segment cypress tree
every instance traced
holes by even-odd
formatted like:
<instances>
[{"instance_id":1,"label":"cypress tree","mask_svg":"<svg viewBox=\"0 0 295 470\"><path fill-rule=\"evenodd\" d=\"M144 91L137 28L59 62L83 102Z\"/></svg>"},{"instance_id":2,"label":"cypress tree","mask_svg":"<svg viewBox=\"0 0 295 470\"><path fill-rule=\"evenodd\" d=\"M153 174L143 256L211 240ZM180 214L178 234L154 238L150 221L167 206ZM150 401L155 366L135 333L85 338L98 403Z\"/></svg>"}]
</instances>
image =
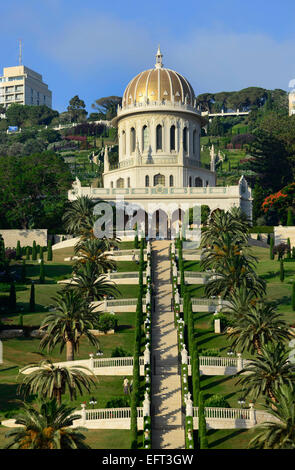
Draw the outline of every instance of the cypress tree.
<instances>
[{"instance_id":1,"label":"cypress tree","mask_svg":"<svg viewBox=\"0 0 295 470\"><path fill-rule=\"evenodd\" d=\"M283 282L284 282L285 273L284 270L284 265L283 260L280 260L280 281Z\"/></svg>"},{"instance_id":2,"label":"cypress tree","mask_svg":"<svg viewBox=\"0 0 295 470\"><path fill-rule=\"evenodd\" d=\"M16 252L16 258L19 259L20 259L22 255L21 244L20 246L20 242L18 239L17 243Z\"/></svg>"},{"instance_id":3,"label":"cypress tree","mask_svg":"<svg viewBox=\"0 0 295 470\"><path fill-rule=\"evenodd\" d=\"M192 376L193 386L193 402L194 406L198 406L199 401L200 387L200 380L199 359L199 355L197 350L195 350L194 353L192 364L192 372L193 378Z\"/></svg>"},{"instance_id":4,"label":"cypress tree","mask_svg":"<svg viewBox=\"0 0 295 470\"><path fill-rule=\"evenodd\" d=\"M274 258L274 239L275 238L271 237L270 242L270 260L273 260Z\"/></svg>"},{"instance_id":5,"label":"cypress tree","mask_svg":"<svg viewBox=\"0 0 295 470\"><path fill-rule=\"evenodd\" d=\"M35 289L33 281L31 285L30 296L30 312L35 312Z\"/></svg>"},{"instance_id":6,"label":"cypress tree","mask_svg":"<svg viewBox=\"0 0 295 470\"><path fill-rule=\"evenodd\" d=\"M44 259L43 251L43 247L41 247L43 246L39 247L39 259L42 260Z\"/></svg>"},{"instance_id":7,"label":"cypress tree","mask_svg":"<svg viewBox=\"0 0 295 470\"><path fill-rule=\"evenodd\" d=\"M287 226L294 226L293 214L291 209L289 207L287 215Z\"/></svg>"},{"instance_id":8,"label":"cypress tree","mask_svg":"<svg viewBox=\"0 0 295 470\"><path fill-rule=\"evenodd\" d=\"M33 241L32 254L32 260L34 260L34 262L37 258L37 248L35 240Z\"/></svg>"},{"instance_id":9,"label":"cypress tree","mask_svg":"<svg viewBox=\"0 0 295 470\"><path fill-rule=\"evenodd\" d=\"M16 309L16 294L14 282L13 281L10 285L9 302L9 308L11 312L14 312Z\"/></svg>"},{"instance_id":10,"label":"cypress tree","mask_svg":"<svg viewBox=\"0 0 295 470\"><path fill-rule=\"evenodd\" d=\"M25 282L26 278L26 263L24 258L22 261L21 276L21 281L24 282Z\"/></svg>"},{"instance_id":11,"label":"cypress tree","mask_svg":"<svg viewBox=\"0 0 295 470\"><path fill-rule=\"evenodd\" d=\"M269 233L268 232L267 239L267 243L269 246L271 238L271 237Z\"/></svg>"},{"instance_id":12,"label":"cypress tree","mask_svg":"<svg viewBox=\"0 0 295 470\"><path fill-rule=\"evenodd\" d=\"M23 327L23 316L21 313L19 316L19 326L22 327Z\"/></svg>"},{"instance_id":13,"label":"cypress tree","mask_svg":"<svg viewBox=\"0 0 295 470\"><path fill-rule=\"evenodd\" d=\"M40 269L39 282L42 284L44 284L45 280L45 274L44 261L42 258L40 265Z\"/></svg>"},{"instance_id":14,"label":"cypress tree","mask_svg":"<svg viewBox=\"0 0 295 470\"><path fill-rule=\"evenodd\" d=\"M2 269L5 264L5 257L6 259L5 250L5 245L4 240L1 234L0 235L0 266Z\"/></svg>"},{"instance_id":15,"label":"cypress tree","mask_svg":"<svg viewBox=\"0 0 295 470\"><path fill-rule=\"evenodd\" d=\"M200 449L207 449L208 447L208 443L206 429L206 424L205 413L203 396L203 392L200 392L199 397L199 408L198 412L199 416L199 441Z\"/></svg>"},{"instance_id":16,"label":"cypress tree","mask_svg":"<svg viewBox=\"0 0 295 470\"><path fill-rule=\"evenodd\" d=\"M26 248L26 260L30 260L30 248L28 245Z\"/></svg>"},{"instance_id":17,"label":"cypress tree","mask_svg":"<svg viewBox=\"0 0 295 470\"><path fill-rule=\"evenodd\" d=\"M295 311L295 282L293 282L292 287L292 310Z\"/></svg>"},{"instance_id":18,"label":"cypress tree","mask_svg":"<svg viewBox=\"0 0 295 470\"><path fill-rule=\"evenodd\" d=\"M52 261L53 259L52 245L52 241L50 240L48 241L47 252L47 261Z\"/></svg>"},{"instance_id":19,"label":"cypress tree","mask_svg":"<svg viewBox=\"0 0 295 470\"><path fill-rule=\"evenodd\" d=\"M139 248L139 246L138 233L136 232L134 239L134 248L137 249Z\"/></svg>"},{"instance_id":20,"label":"cypress tree","mask_svg":"<svg viewBox=\"0 0 295 470\"><path fill-rule=\"evenodd\" d=\"M290 259L291 257L291 245L290 238L288 238L287 241L287 247L288 245L287 254L287 258Z\"/></svg>"}]
</instances>

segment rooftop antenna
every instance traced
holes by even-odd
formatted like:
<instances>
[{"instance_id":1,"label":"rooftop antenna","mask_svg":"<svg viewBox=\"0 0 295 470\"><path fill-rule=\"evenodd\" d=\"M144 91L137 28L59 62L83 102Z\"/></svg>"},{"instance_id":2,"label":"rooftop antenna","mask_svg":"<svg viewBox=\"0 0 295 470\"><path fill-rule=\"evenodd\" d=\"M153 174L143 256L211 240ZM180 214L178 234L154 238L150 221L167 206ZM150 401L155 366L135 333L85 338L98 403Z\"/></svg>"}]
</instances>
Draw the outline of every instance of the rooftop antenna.
<instances>
[{"instance_id":1,"label":"rooftop antenna","mask_svg":"<svg viewBox=\"0 0 295 470\"><path fill-rule=\"evenodd\" d=\"M23 40L19 39L19 65L22 65L22 41Z\"/></svg>"}]
</instances>

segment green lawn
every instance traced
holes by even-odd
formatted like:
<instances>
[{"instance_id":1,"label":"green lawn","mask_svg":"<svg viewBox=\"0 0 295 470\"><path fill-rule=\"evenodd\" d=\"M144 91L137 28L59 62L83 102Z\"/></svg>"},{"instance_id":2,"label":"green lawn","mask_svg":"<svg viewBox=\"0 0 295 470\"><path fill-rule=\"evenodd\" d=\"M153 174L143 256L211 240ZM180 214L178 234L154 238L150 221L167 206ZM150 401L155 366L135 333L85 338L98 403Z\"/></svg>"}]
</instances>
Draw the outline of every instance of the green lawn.
<instances>
[{"instance_id":1,"label":"green lawn","mask_svg":"<svg viewBox=\"0 0 295 470\"><path fill-rule=\"evenodd\" d=\"M249 442L255 435L255 431L252 429L247 430L245 429L233 429L229 430L208 430L207 435L209 447L211 449L247 449Z\"/></svg>"}]
</instances>

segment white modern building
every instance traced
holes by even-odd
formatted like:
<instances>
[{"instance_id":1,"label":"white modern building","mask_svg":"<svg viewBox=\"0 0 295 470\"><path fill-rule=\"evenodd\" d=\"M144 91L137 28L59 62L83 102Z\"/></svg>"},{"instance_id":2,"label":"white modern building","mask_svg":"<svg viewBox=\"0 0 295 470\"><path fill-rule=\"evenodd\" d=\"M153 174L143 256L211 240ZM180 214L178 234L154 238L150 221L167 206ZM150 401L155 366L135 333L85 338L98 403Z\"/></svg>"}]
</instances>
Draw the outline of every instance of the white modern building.
<instances>
[{"instance_id":1,"label":"white modern building","mask_svg":"<svg viewBox=\"0 0 295 470\"><path fill-rule=\"evenodd\" d=\"M99 200L115 201L121 194L125 204L132 204L150 213L151 203L166 205L170 203L172 208L167 215L168 231L175 211L175 207L189 203L191 207L195 205L208 205L212 211L217 208L228 209L234 206L240 207L250 218L252 214L252 205L251 190L243 176L237 186L223 187L216 187L215 160L216 156L211 152L210 170L203 165L200 158L200 141L201 129L207 122L196 105L194 90L186 78L174 71L164 67L162 52L158 48L155 67L140 73L130 81L125 90L122 102L112 123L118 127L119 151L119 161L114 167L110 165L106 147L104 162L104 188L81 187L80 180L76 180L68 196L71 201L81 194Z\"/></svg>"},{"instance_id":2,"label":"white modern building","mask_svg":"<svg viewBox=\"0 0 295 470\"><path fill-rule=\"evenodd\" d=\"M48 89L48 85L43 82L42 75L22 65L3 68L3 76L0 77L0 104L6 107L13 103L25 105L45 105L51 108L52 106L52 92Z\"/></svg>"}]
</instances>

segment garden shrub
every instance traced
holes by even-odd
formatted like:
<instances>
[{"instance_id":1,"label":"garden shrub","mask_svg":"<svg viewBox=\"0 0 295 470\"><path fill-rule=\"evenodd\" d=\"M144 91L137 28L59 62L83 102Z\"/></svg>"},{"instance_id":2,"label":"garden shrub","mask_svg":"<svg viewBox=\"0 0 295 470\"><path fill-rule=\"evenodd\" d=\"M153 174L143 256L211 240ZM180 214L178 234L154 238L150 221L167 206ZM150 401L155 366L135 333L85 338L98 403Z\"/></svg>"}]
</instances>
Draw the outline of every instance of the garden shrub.
<instances>
[{"instance_id":1,"label":"garden shrub","mask_svg":"<svg viewBox=\"0 0 295 470\"><path fill-rule=\"evenodd\" d=\"M230 408L230 405L222 395L218 394L213 394L215 395L212 395L205 400L204 406L207 407L215 407L226 408Z\"/></svg>"},{"instance_id":2,"label":"garden shrub","mask_svg":"<svg viewBox=\"0 0 295 470\"><path fill-rule=\"evenodd\" d=\"M106 334L109 330L113 330L115 331L117 327L118 321L117 317L115 315L108 313L104 313L100 315L99 314L98 323L98 329Z\"/></svg>"}]
</instances>

